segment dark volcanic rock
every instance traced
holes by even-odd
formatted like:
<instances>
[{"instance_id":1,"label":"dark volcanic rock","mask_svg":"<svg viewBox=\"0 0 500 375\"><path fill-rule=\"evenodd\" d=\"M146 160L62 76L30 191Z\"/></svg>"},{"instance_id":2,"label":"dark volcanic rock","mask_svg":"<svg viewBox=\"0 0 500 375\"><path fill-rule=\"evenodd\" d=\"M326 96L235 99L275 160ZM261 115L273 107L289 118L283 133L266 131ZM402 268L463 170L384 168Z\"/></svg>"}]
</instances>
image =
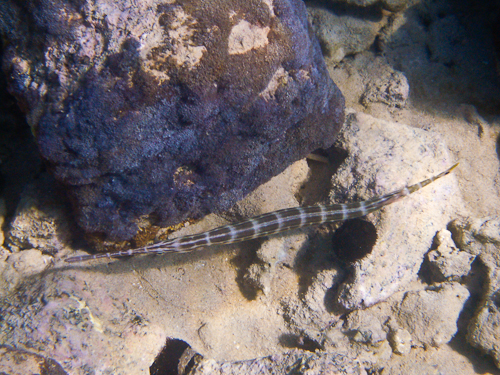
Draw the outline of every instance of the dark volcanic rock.
<instances>
[{"instance_id":1,"label":"dark volcanic rock","mask_svg":"<svg viewBox=\"0 0 500 375\"><path fill-rule=\"evenodd\" d=\"M328 75L319 46L309 30L304 3L299 0L182 0L175 2L117 0L7 0L0 5L0 28L6 41L3 67L9 78L9 88L25 111L36 136L39 148L57 179L65 185L76 208L78 222L87 232L104 234L111 239L129 239L136 233L138 219L147 215L162 225L170 225L188 218L198 218L214 210L225 210L261 184L313 150L331 146L343 122L344 99Z\"/></svg>"}]
</instances>

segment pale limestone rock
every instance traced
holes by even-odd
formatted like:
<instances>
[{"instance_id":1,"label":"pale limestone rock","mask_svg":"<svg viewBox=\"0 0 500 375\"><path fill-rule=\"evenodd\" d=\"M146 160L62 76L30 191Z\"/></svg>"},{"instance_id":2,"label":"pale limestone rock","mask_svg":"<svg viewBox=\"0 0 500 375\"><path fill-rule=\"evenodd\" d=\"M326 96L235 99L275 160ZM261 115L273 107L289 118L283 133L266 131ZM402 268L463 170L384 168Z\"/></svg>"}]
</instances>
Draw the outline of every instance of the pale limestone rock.
<instances>
[{"instance_id":1,"label":"pale limestone rock","mask_svg":"<svg viewBox=\"0 0 500 375\"><path fill-rule=\"evenodd\" d=\"M367 375L365 369L354 358L334 353L325 353L320 351L313 353L305 351L294 350L287 352L273 355L268 357L258 358L247 361L225 362L218 362L212 359L208 359L202 360L195 364L189 375L238 375L242 374L249 375L279 375L302 374L314 375L317 374L347 375Z\"/></svg>"},{"instance_id":2,"label":"pale limestone rock","mask_svg":"<svg viewBox=\"0 0 500 375\"><path fill-rule=\"evenodd\" d=\"M30 275L34 274L39 273L45 269L51 263L52 257L45 255L43 255L41 251L36 249L31 249L16 253L10 254L6 262L11 265L13 269L20 273L24 275Z\"/></svg>"},{"instance_id":3,"label":"pale limestone rock","mask_svg":"<svg viewBox=\"0 0 500 375\"><path fill-rule=\"evenodd\" d=\"M465 209L455 176L451 174L404 199L366 217L376 227L377 241L368 255L353 264L352 274L339 289L338 302L348 310L370 306L386 299L416 278L425 254L430 247L436 232L447 225L450 220ZM348 115L347 123L335 146L347 151L348 156L332 179L331 202L357 201L390 192L432 176L451 166L454 162L449 154L447 147L437 134L409 127L402 124L379 120L364 114L357 113Z\"/></svg>"},{"instance_id":4,"label":"pale limestone rock","mask_svg":"<svg viewBox=\"0 0 500 375\"><path fill-rule=\"evenodd\" d=\"M257 251L255 263L251 264L244 275L244 280L248 287L260 290L266 295L270 295L274 278L279 276L282 270L277 264L287 264L289 265L293 263L293 259L300 247L307 243L307 236L303 233L298 233L285 236L267 238Z\"/></svg>"},{"instance_id":5,"label":"pale limestone rock","mask_svg":"<svg viewBox=\"0 0 500 375\"><path fill-rule=\"evenodd\" d=\"M467 340L474 346L493 357L496 366L500 368L500 273L500 254L497 249L497 253L489 254L484 253L479 256L487 271L487 281L484 292L484 297L474 317L469 323Z\"/></svg>"},{"instance_id":6,"label":"pale limestone rock","mask_svg":"<svg viewBox=\"0 0 500 375\"><path fill-rule=\"evenodd\" d=\"M345 327L347 330L351 331L352 338L355 342L362 343L375 344L387 339L387 335L377 317L369 313L358 310L355 310L347 316Z\"/></svg>"},{"instance_id":7,"label":"pale limestone rock","mask_svg":"<svg viewBox=\"0 0 500 375\"><path fill-rule=\"evenodd\" d=\"M438 347L450 341L457 331L457 320L465 302L469 296L468 290L462 285L455 283L449 284L445 283L434 289L430 289L417 292L408 292L401 303L397 317L399 323L403 327L411 334L414 344L418 345Z\"/></svg>"},{"instance_id":8,"label":"pale limestone rock","mask_svg":"<svg viewBox=\"0 0 500 375\"><path fill-rule=\"evenodd\" d=\"M436 239L437 249L429 252L427 256L431 272L433 276L433 280L437 282L448 281L455 281L468 274L475 256L465 251L461 251L456 246L452 239L452 234L447 230L442 230L437 233Z\"/></svg>"},{"instance_id":9,"label":"pale limestone rock","mask_svg":"<svg viewBox=\"0 0 500 375\"><path fill-rule=\"evenodd\" d=\"M389 341L393 350L393 352L400 355L404 355L408 354L411 350L411 344L412 340L411 335L406 329L397 329L389 334Z\"/></svg>"},{"instance_id":10,"label":"pale limestone rock","mask_svg":"<svg viewBox=\"0 0 500 375\"><path fill-rule=\"evenodd\" d=\"M271 287L272 277L270 271L270 264L264 264L252 263L248 268L244 276L244 281L246 285L251 291L256 290L260 290L266 295L270 293Z\"/></svg>"},{"instance_id":11,"label":"pale limestone rock","mask_svg":"<svg viewBox=\"0 0 500 375\"><path fill-rule=\"evenodd\" d=\"M339 314L329 310L329 301L326 300L326 296L329 290L340 281L344 273L339 269L329 269L318 272L304 296L301 300L289 298L282 300L281 313L293 331L298 332L315 341L321 342L323 338L325 328L329 327L336 323L339 319ZM344 341L344 337L339 339Z\"/></svg>"},{"instance_id":12,"label":"pale limestone rock","mask_svg":"<svg viewBox=\"0 0 500 375\"><path fill-rule=\"evenodd\" d=\"M250 217L284 208L293 207L300 205L296 197L300 188L308 178L309 168L305 160L300 160L292 165L279 175L274 177L266 184L260 186L245 199L237 204L232 210L234 214L240 217ZM291 265L298 250L307 243L306 233L296 232L280 236L274 236L265 240L257 251L255 263L249 266L244 276L244 280L248 287L259 290L268 295L271 291L274 278L280 273L282 269L276 269L276 265L280 263ZM258 205L254 204L259 201Z\"/></svg>"},{"instance_id":13,"label":"pale limestone rock","mask_svg":"<svg viewBox=\"0 0 500 375\"><path fill-rule=\"evenodd\" d=\"M496 366L500 368L500 349L498 344L500 341L500 307L491 300L486 302L476 315L469 328L468 341L474 346L479 348L484 352L492 356L495 362ZM496 292L500 294L500 290Z\"/></svg>"},{"instance_id":14,"label":"pale limestone rock","mask_svg":"<svg viewBox=\"0 0 500 375\"><path fill-rule=\"evenodd\" d=\"M491 217L489 218L477 218L457 219L452 222L450 226L450 229L453 234L453 238L455 242L460 249L468 252L474 255L478 255L484 252L491 253L495 253L500 245L500 219L496 217Z\"/></svg>"},{"instance_id":15,"label":"pale limestone rock","mask_svg":"<svg viewBox=\"0 0 500 375\"><path fill-rule=\"evenodd\" d=\"M47 255L43 255L41 251L36 249L30 249L15 253L5 253L5 260L0 260L0 295L7 294L15 289L25 278L39 274L50 266L53 262L53 258Z\"/></svg>"}]
</instances>

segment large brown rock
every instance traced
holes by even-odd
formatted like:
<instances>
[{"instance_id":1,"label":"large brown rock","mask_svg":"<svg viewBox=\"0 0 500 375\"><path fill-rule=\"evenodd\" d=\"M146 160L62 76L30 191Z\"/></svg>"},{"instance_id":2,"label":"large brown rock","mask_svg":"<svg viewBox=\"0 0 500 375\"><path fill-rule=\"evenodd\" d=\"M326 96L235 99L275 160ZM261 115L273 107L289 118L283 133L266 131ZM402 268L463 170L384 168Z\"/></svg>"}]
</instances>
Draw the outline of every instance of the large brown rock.
<instances>
[{"instance_id":1,"label":"large brown rock","mask_svg":"<svg viewBox=\"0 0 500 375\"><path fill-rule=\"evenodd\" d=\"M345 99L329 77L317 42L310 31L303 2L299 0L211 1L98 0L61 0L23 1L9 0L0 4L0 30L7 42L3 53L3 67L9 78L9 90L18 98L36 135L39 148L57 179L65 185L76 209L78 222L89 233L104 233L110 239L130 239L137 231L137 220L146 216L165 226L190 218L198 218L212 211L225 210L258 186L313 150L331 146L343 122Z\"/></svg>"}]
</instances>

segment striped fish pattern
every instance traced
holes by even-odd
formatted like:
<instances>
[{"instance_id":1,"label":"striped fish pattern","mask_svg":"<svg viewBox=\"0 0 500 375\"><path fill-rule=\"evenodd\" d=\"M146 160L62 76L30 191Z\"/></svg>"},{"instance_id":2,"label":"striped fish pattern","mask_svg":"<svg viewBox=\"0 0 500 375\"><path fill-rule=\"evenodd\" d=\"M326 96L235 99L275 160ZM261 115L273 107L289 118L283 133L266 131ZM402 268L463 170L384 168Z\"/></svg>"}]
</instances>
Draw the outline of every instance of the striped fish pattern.
<instances>
[{"instance_id":1,"label":"striped fish pattern","mask_svg":"<svg viewBox=\"0 0 500 375\"><path fill-rule=\"evenodd\" d=\"M364 216L409 195L426 186L436 180L449 174L458 164L457 163L442 173L418 183L379 197L375 197L366 201L344 204L322 205L284 209L254 217L238 223L222 226L209 231L198 234L185 236L139 248L109 253L102 253L91 255L78 256L65 259L69 263L92 260L102 258L114 258L125 257L142 254L184 253L212 245L229 244L280 233L294 229L326 223L351 219Z\"/></svg>"}]
</instances>

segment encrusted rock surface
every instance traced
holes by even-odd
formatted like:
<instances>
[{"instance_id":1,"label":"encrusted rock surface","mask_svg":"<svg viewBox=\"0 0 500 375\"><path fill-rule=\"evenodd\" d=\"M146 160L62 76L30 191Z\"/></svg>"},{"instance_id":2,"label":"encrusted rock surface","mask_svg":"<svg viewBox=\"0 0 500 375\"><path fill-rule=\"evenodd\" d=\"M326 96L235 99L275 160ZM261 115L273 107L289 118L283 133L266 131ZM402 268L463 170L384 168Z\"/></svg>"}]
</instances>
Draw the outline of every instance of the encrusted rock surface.
<instances>
[{"instance_id":1,"label":"encrusted rock surface","mask_svg":"<svg viewBox=\"0 0 500 375\"><path fill-rule=\"evenodd\" d=\"M89 233L102 233L115 240L129 239L137 233L137 221L147 216L162 226L172 225L189 218L198 218L215 210L226 210L258 186L317 148L326 148L332 144L343 122L344 98L328 75L320 47L308 25L305 7L301 0L247 1L216 0L165 2L150 0L133 1L42 1L2 1L0 30L7 42L3 56L10 89L26 111L41 152L57 179L65 185L76 208L79 224Z\"/></svg>"},{"instance_id":2,"label":"encrusted rock surface","mask_svg":"<svg viewBox=\"0 0 500 375\"><path fill-rule=\"evenodd\" d=\"M405 106L409 95L409 89L410 89L407 78L405 77L403 73L396 71L388 71L381 76L374 77L367 86L366 90L363 95L362 100L363 105L368 105L371 103L383 103L392 108L396 107L401 108Z\"/></svg>"}]
</instances>

